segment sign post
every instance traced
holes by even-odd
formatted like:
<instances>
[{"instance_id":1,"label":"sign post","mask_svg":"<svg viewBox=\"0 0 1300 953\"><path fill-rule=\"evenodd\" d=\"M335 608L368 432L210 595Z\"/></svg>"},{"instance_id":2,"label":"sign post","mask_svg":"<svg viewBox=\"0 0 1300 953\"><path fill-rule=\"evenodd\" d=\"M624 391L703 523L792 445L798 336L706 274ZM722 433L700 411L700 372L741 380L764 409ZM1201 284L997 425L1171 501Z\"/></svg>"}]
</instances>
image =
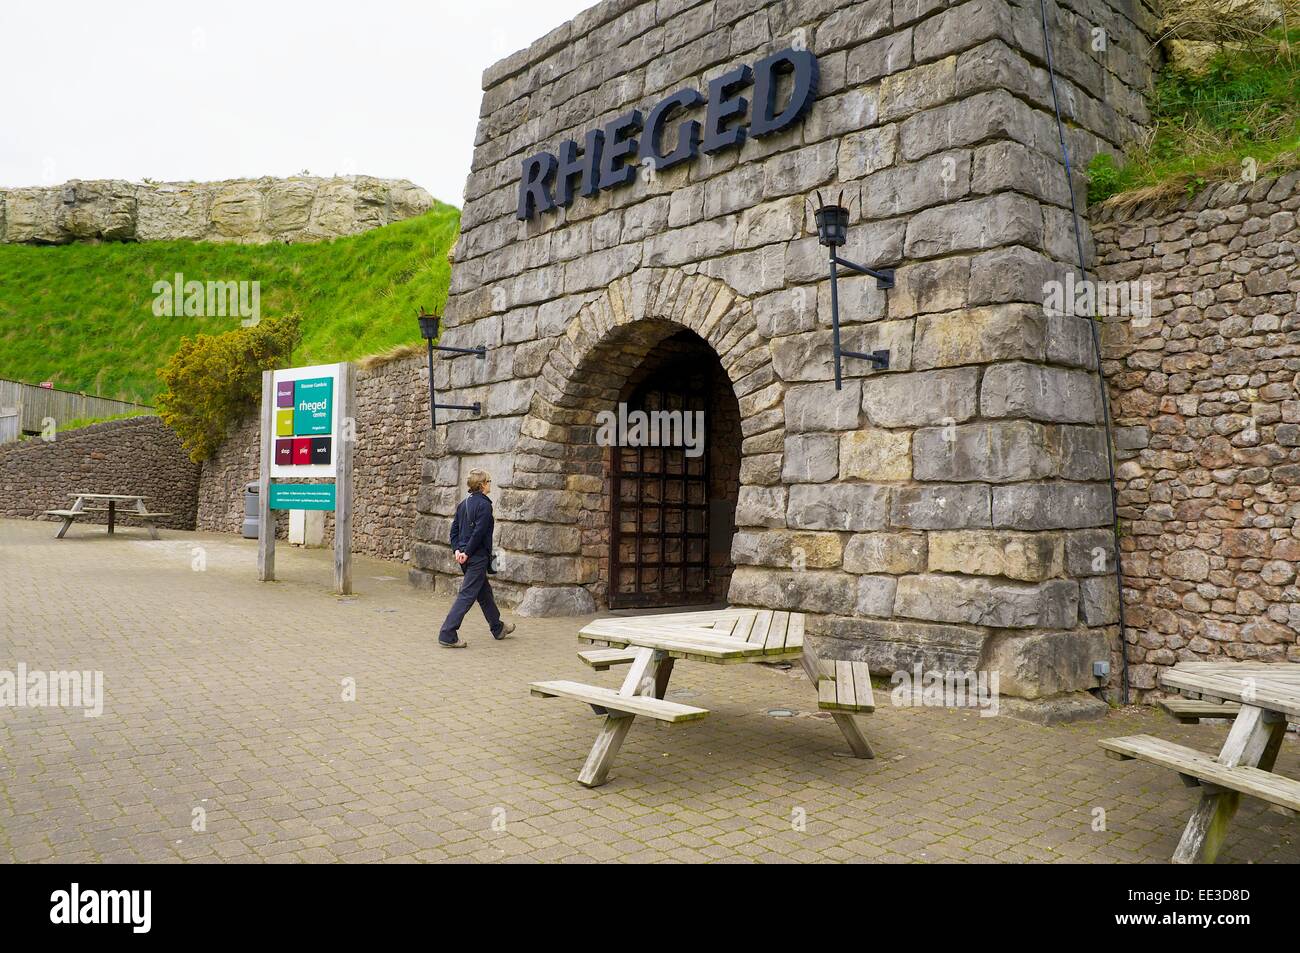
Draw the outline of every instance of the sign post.
<instances>
[{"instance_id":1,"label":"sign post","mask_svg":"<svg viewBox=\"0 0 1300 953\"><path fill-rule=\"evenodd\" d=\"M270 492L270 475L272 466L275 402L274 371L263 371L262 382L258 508L259 521L258 536L258 577L260 581L275 581L275 528L272 519Z\"/></svg>"},{"instance_id":2,"label":"sign post","mask_svg":"<svg viewBox=\"0 0 1300 953\"><path fill-rule=\"evenodd\" d=\"M337 493L335 512L335 555L334 562L336 591L340 594L350 594L352 590L352 564L351 557L353 510L353 449L355 441L354 417L355 383L355 370L353 364L344 362L339 365L339 384L338 419L343 425L335 430L342 438L339 442L339 454L335 486Z\"/></svg>"},{"instance_id":3,"label":"sign post","mask_svg":"<svg viewBox=\"0 0 1300 953\"><path fill-rule=\"evenodd\" d=\"M274 370L263 372L259 485L259 580L274 581L275 528L272 514L277 510L333 510L335 514L335 586L340 595L351 593L351 546L352 540L355 371L351 363ZM332 482L295 482L314 478L326 478Z\"/></svg>"}]
</instances>

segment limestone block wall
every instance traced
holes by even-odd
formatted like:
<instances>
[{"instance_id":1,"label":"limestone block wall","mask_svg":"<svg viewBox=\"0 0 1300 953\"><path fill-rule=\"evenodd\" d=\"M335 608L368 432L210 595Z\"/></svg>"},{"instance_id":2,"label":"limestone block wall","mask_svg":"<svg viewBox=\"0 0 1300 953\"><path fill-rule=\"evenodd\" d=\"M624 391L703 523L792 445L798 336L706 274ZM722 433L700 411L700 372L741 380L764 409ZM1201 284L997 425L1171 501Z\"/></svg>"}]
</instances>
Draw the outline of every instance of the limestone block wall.
<instances>
[{"instance_id":1,"label":"limestone block wall","mask_svg":"<svg viewBox=\"0 0 1300 953\"><path fill-rule=\"evenodd\" d=\"M488 359L456 358L437 372L450 400L485 402L481 418L450 421L434 435L419 500L413 578L423 584L453 585L456 579L444 539L464 469L481 461L494 467L504 550L498 588L525 613L584 612L601 603L601 550L576 531L584 515L600 511L608 457L591 439L593 419L661 338L685 326L715 349L740 404L743 440L730 602L804 610L831 653L889 671L920 661L938 668L998 668L1004 693L1034 697L1096 687L1090 663L1116 656L1114 581L1085 557L1110 519L1095 363L1086 319L1044 313L1044 286L1070 268L1076 255L1036 2L895 0L780 2L757 0L607 0L488 70L446 316L445 343L488 346ZM781 132L665 169L524 222L515 217L522 160L684 87L707 91L709 79L783 48L806 45L821 64L817 99L806 118ZM1145 121L1152 12L1141 2L1072 2L1050 5L1062 101L1076 163L1125 142ZM891 370L877 373L849 360L843 390L833 388L827 254L816 240L808 200L814 191L843 197L852 212L846 259L897 269L897 287L884 293L868 278L841 282L845 348L891 350Z\"/></svg>"},{"instance_id":2,"label":"limestone block wall","mask_svg":"<svg viewBox=\"0 0 1300 953\"><path fill-rule=\"evenodd\" d=\"M1191 200L1160 211L1141 207L1119 214L1105 210L1094 216L1102 279L1149 283L1153 302L1150 318L1113 316L1106 328L1106 362L1118 428L1120 514L1124 531L1123 560L1132 684L1144 692L1155 689L1160 668L1182 660L1300 661L1300 590L1295 577L1300 555L1300 382L1300 172L1275 179L1210 187Z\"/></svg>"},{"instance_id":3,"label":"limestone block wall","mask_svg":"<svg viewBox=\"0 0 1300 953\"><path fill-rule=\"evenodd\" d=\"M357 379L353 551L401 561L409 557L415 520L415 499L419 489L428 429L428 377L426 356L417 355L358 370ZM211 459L204 461L197 491L197 528L208 531L239 533L244 519L243 491L246 484L257 480L260 454L258 418L254 413L239 424ZM333 513L326 514L326 544L333 545ZM277 515L278 535L287 536L287 512Z\"/></svg>"},{"instance_id":4,"label":"limestone block wall","mask_svg":"<svg viewBox=\"0 0 1300 953\"><path fill-rule=\"evenodd\" d=\"M249 243L314 241L357 233L422 214L431 208L432 196L411 182L362 176L322 177L298 176L283 179L268 177L213 182L135 183L119 180L73 180L57 186L0 190L0 243L61 244L76 241L154 241L179 239Z\"/></svg>"},{"instance_id":5,"label":"limestone block wall","mask_svg":"<svg viewBox=\"0 0 1300 953\"><path fill-rule=\"evenodd\" d=\"M147 496L149 510L173 514L159 521L160 526L178 529L195 528L195 499L199 468L189 460L174 432L157 417L141 416L105 422L65 432L56 432L52 442L36 437L0 447L0 518L40 518L45 509L67 509L73 502L71 494L80 492L137 494ZM85 522L106 523L106 513L84 517ZM123 525L140 525L126 520Z\"/></svg>"}]
</instances>

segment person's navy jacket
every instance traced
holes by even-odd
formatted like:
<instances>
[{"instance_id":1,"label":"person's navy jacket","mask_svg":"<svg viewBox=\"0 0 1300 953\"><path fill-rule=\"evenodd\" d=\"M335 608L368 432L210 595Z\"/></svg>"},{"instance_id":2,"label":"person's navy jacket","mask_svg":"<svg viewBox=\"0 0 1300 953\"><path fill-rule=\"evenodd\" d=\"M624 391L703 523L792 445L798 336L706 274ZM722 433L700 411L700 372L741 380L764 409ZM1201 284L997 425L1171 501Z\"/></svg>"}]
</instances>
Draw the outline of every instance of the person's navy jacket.
<instances>
[{"instance_id":1,"label":"person's navy jacket","mask_svg":"<svg viewBox=\"0 0 1300 953\"><path fill-rule=\"evenodd\" d=\"M471 558L484 554L490 555L494 525L493 509L491 502L485 494L476 491L470 494L457 508L450 528L450 542L454 551L459 550Z\"/></svg>"}]
</instances>

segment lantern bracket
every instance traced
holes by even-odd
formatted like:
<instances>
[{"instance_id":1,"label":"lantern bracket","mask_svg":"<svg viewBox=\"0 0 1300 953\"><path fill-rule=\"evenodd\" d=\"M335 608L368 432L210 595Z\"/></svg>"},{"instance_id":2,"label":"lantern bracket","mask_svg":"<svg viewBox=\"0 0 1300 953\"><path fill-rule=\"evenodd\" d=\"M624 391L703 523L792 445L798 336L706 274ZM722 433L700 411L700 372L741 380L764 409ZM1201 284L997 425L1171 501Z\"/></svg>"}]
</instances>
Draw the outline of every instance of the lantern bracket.
<instances>
[{"instance_id":1,"label":"lantern bracket","mask_svg":"<svg viewBox=\"0 0 1300 953\"><path fill-rule=\"evenodd\" d=\"M832 259L837 265L845 267L855 272L876 278L878 289L887 290L894 288L895 282L895 269L873 269L860 265L832 253Z\"/></svg>"},{"instance_id":2,"label":"lantern bracket","mask_svg":"<svg viewBox=\"0 0 1300 953\"><path fill-rule=\"evenodd\" d=\"M479 360L486 360L486 346L479 346L470 348L442 345L433 343L438 336L440 325L440 315L429 313L422 308L418 316L421 333L428 345L428 363L431 425L436 431L437 423L437 409L468 411L477 416L481 415L481 402L466 404L438 403L435 389L433 356L435 350L457 354L472 354Z\"/></svg>"},{"instance_id":3,"label":"lantern bracket","mask_svg":"<svg viewBox=\"0 0 1300 953\"><path fill-rule=\"evenodd\" d=\"M819 244L828 248L831 285L831 312L833 336L834 377L836 390L842 389L842 357L850 357L868 361L874 369L883 370L890 368L890 353L887 349L868 352L846 350L841 347L838 283L838 268L843 267L853 272L875 278L878 289L887 290L894 288L895 274L894 269L873 269L840 257L836 250L846 244L849 215L849 211L843 202L844 195L842 190L835 203L825 202L817 192L818 204L814 211L814 218Z\"/></svg>"}]
</instances>

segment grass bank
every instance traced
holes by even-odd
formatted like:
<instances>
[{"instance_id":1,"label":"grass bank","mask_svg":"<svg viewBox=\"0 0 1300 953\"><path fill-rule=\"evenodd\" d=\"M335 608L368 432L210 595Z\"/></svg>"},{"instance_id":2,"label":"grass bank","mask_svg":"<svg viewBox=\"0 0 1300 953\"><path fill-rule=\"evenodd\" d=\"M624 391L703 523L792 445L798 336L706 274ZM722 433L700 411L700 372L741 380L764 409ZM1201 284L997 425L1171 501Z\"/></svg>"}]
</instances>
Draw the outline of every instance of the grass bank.
<instances>
[{"instance_id":1,"label":"grass bank","mask_svg":"<svg viewBox=\"0 0 1300 953\"><path fill-rule=\"evenodd\" d=\"M446 300L450 271L446 255L459 229L459 211L438 203L426 215L349 237L311 244L238 245L181 241L52 246L0 245L0 375L30 381L51 380L55 386L150 404L160 385L156 374L184 335L222 332L239 326L240 317L154 316L155 283L183 274L186 281L259 281L261 316L296 313L301 317L302 342L294 356L295 364L313 364L356 358L420 340L415 318L419 305L440 309Z\"/></svg>"}]
</instances>

